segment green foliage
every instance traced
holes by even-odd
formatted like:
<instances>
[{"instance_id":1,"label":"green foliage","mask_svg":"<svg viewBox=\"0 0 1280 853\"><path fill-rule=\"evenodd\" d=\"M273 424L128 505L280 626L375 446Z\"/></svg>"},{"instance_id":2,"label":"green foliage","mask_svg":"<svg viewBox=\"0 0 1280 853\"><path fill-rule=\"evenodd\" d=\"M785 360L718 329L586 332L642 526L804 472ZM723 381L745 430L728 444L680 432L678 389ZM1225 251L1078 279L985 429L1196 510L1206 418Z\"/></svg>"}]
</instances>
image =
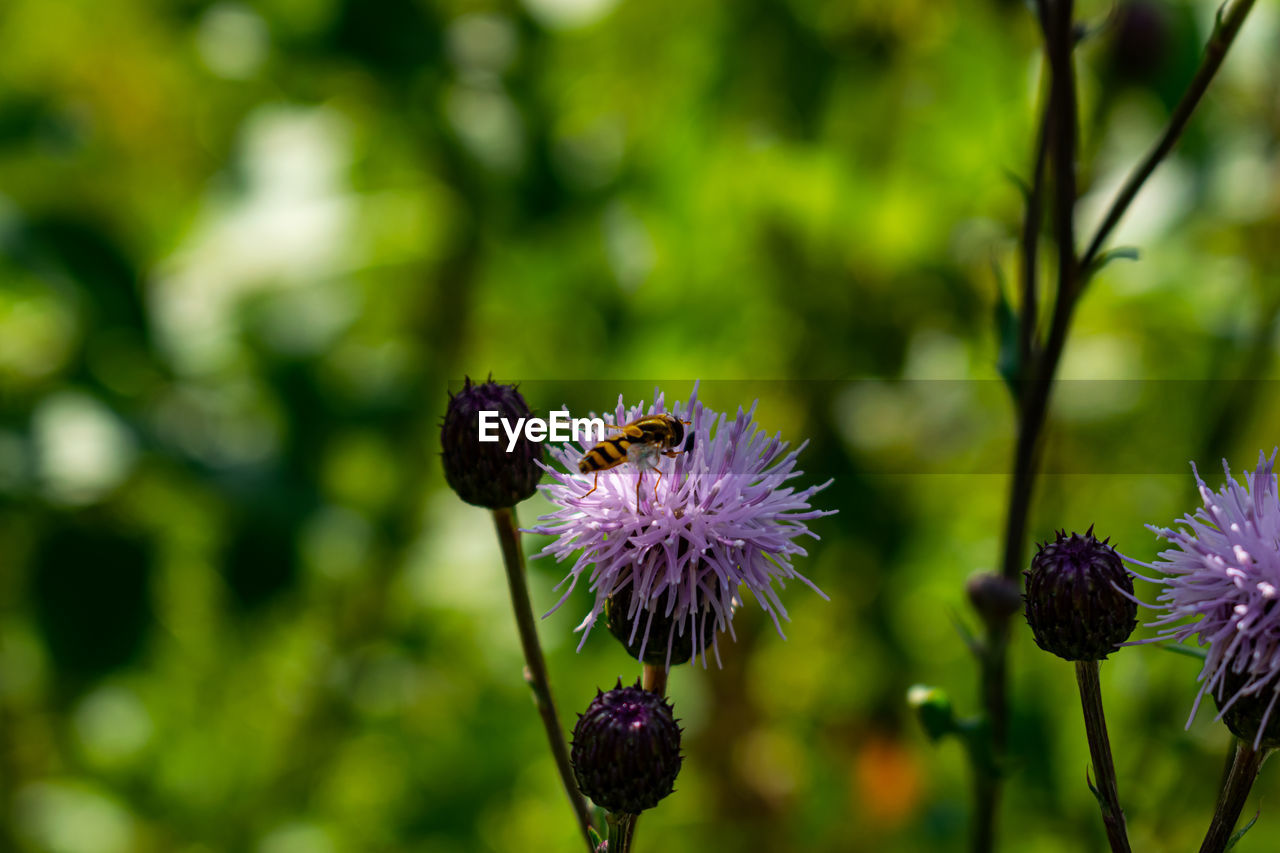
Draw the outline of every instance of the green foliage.
<instances>
[{"instance_id":1,"label":"green foliage","mask_svg":"<svg viewBox=\"0 0 1280 853\"><path fill-rule=\"evenodd\" d=\"M721 667L681 666L670 677L688 754L676 793L639 822L636 850L962 850L971 792L964 750L930 743L902 699L911 684L944 684L957 708L978 709L975 663L945 615L964 606L964 578L998 562L1012 433L1007 393L1010 304L993 298L991 258L1012 269L1023 203L1001 173L1028 171L1039 43L1025 4L999 0L651 2L260 1L244 3L8 0L0 19L0 531L0 849L70 853L568 850L580 846L528 695L490 518L448 492L435 454L447 390L468 374L518 382L533 409L610 410L618 396L683 395L700 376L708 405L730 410L759 398L758 420L792 441L811 440L800 465L815 482L833 478L804 570L832 599L788 587L785 643L752 601L744 602ZM1142 261L1100 268L1078 310L1048 435L1031 535L1098 524L1131 556L1149 561L1158 546L1143 523L1168 523L1196 502L1187 460L1208 476L1223 455L1239 468L1276 443L1273 359L1280 208L1275 192L1273 68L1264 32L1233 55L1183 141L1121 224L1112 244L1141 246ZM1186 662L1140 646L1113 654L1101 677L1134 849L1193 850L1208 821L1228 732L1206 714L1182 730L1197 686ZM1001 834L1033 853L1101 848L1095 802L1077 779L1088 761L1073 680L1014 620L1009 764ZM1214 20L1211 5L1170 3L1147 67L1134 69L1129 30L1105 30L1081 47L1083 221L1088 221L1161 127ZM638 673L603 630L575 652L588 591L539 625L565 726L599 688ZM565 566L534 560L529 571L536 613L550 610ZM1263 816L1239 849L1274 849L1280 823ZM1264 770L1255 794L1273 800L1280 781ZM526 525L547 506L537 495L518 509ZM1081 2L1083 16L1104 17L1110 4Z\"/></svg>"},{"instance_id":2,"label":"green foliage","mask_svg":"<svg viewBox=\"0 0 1280 853\"><path fill-rule=\"evenodd\" d=\"M1226 846L1227 851L1234 849L1237 844L1254 826L1257 822L1261 814L1260 812L1256 812L1247 823L1238 830L1232 834Z\"/></svg>"}]
</instances>

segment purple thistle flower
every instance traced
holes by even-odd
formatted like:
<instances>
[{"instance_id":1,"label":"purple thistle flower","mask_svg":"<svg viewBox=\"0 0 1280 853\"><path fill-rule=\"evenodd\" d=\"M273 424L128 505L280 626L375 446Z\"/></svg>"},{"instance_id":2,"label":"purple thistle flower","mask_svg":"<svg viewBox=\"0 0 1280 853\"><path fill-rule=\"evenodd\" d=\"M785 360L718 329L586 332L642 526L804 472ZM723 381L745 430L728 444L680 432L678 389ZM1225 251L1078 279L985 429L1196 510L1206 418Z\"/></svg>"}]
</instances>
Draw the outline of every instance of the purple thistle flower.
<instances>
[{"instance_id":1,"label":"purple thistle flower","mask_svg":"<svg viewBox=\"0 0 1280 853\"><path fill-rule=\"evenodd\" d=\"M1220 709L1216 720L1225 717L1234 732L1248 719L1246 740L1253 736L1255 750L1261 744L1280 695L1280 608L1276 607L1280 581L1280 498L1273 469L1275 454L1269 460L1260 451L1257 471L1246 473L1244 486L1234 479L1224 459L1226 482L1218 492L1211 492L1192 465L1204 506L1179 520L1186 530L1147 526L1160 537L1177 547L1160 552L1158 560L1148 564L1126 556L1127 562L1161 572L1164 577L1142 579L1162 586L1155 605L1142 605L1164 613L1147 624L1161 629L1156 637L1138 642L1183 641L1196 634L1198 643L1209 647L1199 679L1201 684L1187 724L1188 728L1206 692L1214 697Z\"/></svg>"},{"instance_id":2,"label":"purple thistle flower","mask_svg":"<svg viewBox=\"0 0 1280 853\"><path fill-rule=\"evenodd\" d=\"M641 659L649 642L666 645L668 667L676 637L690 636L694 658L700 653L706 666L705 629L714 628L711 644L718 664L718 631L729 631L740 585L745 585L772 619L780 635L787 612L772 584L795 578L826 599L826 595L792 566L792 556L808 554L794 539L813 534L804 522L835 512L811 509L809 499L832 481L798 491L787 483L802 475L795 462L804 445L790 452L779 436L767 437L753 421L755 406L733 418L707 410L698 400L696 386L687 403L677 403L670 413L690 422L688 449L672 458L658 457L655 468L663 475L654 493L656 474L627 464L599 472L598 488L587 497L591 477L546 467L554 482L540 487L559 510L543 517L532 532L558 537L536 556L554 555L559 563L579 551L571 571L557 587L569 586L547 615L561 607L582 577L588 574L596 602L577 630L584 632L580 648L613 593L632 589L626 619L632 626L631 644L639 640ZM667 413L663 394L656 391L653 405L627 407L620 395L613 422L622 425L645 414ZM550 454L569 472L574 472L589 444L567 444ZM649 631L658 620L669 625L667 637L653 637ZM644 476L638 511L635 487L639 476Z\"/></svg>"}]
</instances>

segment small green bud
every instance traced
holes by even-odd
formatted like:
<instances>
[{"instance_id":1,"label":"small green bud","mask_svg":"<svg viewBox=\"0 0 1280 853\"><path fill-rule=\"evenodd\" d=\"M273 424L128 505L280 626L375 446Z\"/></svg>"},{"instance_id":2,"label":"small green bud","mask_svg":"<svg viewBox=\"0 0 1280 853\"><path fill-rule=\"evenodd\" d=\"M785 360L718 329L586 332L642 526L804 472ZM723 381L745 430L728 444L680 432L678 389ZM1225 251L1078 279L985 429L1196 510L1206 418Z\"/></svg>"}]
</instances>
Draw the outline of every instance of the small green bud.
<instances>
[{"instance_id":1,"label":"small green bud","mask_svg":"<svg viewBox=\"0 0 1280 853\"><path fill-rule=\"evenodd\" d=\"M957 732L959 728L948 694L940 688L917 684L908 689L907 704L914 709L923 728L931 741L936 742L948 735Z\"/></svg>"}]
</instances>

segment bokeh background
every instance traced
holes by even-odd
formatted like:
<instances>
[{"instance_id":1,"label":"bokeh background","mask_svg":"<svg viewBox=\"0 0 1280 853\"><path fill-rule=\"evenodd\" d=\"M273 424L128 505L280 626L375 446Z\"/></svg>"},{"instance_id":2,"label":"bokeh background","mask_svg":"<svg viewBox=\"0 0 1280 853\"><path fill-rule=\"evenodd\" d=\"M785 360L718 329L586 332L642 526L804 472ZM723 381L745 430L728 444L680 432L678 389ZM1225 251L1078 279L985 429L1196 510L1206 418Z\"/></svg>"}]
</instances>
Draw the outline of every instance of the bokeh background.
<instances>
[{"instance_id":1,"label":"bokeh background","mask_svg":"<svg viewBox=\"0 0 1280 853\"><path fill-rule=\"evenodd\" d=\"M968 620L964 579L997 561L1013 418L996 366L999 277L1011 277L1022 197L1012 176L1028 174L1040 59L1031 15L1020 1L708 0L262 0L258 2L6 0L0 12L0 849L65 853L573 850L578 843L527 692L490 518L448 492L437 461L439 416L465 374L520 382L535 409L686 395L699 377L707 404L729 410L758 398L763 427L812 444L801 459L808 480L836 479L817 504L837 510L800 566L832 599L789 587L787 641L748 600L722 668L676 670L670 690L688 730L679 791L642 821L638 849L756 851L963 850L970 793L961 747L929 744L904 704L911 683L945 687L961 713L973 713L976 670L952 623ZM1150 559L1157 547L1144 522L1168 523L1195 503L1189 459L1217 486L1220 457L1241 468L1276 445L1280 227L1280 15L1262 2L1178 151L1153 179L1115 238L1143 256L1107 267L1082 304L1066 355L1032 535L1095 524L1127 553ZM1197 662L1147 646L1121 652L1102 671L1121 786L1136 850L1193 850L1207 822L1229 739L1206 715L1185 732ZM1094 33L1081 48L1083 229L1159 129L1196 64L1216 2L1080 2ZM1070 666L1039 652L1021 626L1012 647L1014 758L1003 823L1008 850L1103 850ZM558 701L568 721L593 693L638 670L603 631L574 653L587 592L541 623ZM1280 846L1280 772L1267 767L1252 801L1264 814L1240 851ZM561 568L540 560L530 567L535 607L550 607ZM540 496L519 508L526 524L547 507Z\"/></svg>"}]
</instances>

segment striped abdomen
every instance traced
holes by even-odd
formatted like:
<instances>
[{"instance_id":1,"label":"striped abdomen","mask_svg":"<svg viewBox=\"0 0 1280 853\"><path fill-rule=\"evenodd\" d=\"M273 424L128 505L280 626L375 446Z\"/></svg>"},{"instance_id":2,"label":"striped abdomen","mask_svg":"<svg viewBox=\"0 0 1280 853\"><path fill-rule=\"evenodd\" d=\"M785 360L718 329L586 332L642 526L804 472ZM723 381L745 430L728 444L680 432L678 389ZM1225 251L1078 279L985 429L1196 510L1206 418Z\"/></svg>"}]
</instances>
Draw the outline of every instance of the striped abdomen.
<instances>
[{"instance_id":1,"label":"striped abdomen","mask_svg":"<svg viewBox=\"0 0 1280 853\"><path fill-rule=\"evenodd\" d=\"M617 435L601 442L596 445L583 456L579 463L579 471L584 474L612 468L628 461L628 448L633 444L633 440L624 435Z\"/></svg>"}]
</instances>

